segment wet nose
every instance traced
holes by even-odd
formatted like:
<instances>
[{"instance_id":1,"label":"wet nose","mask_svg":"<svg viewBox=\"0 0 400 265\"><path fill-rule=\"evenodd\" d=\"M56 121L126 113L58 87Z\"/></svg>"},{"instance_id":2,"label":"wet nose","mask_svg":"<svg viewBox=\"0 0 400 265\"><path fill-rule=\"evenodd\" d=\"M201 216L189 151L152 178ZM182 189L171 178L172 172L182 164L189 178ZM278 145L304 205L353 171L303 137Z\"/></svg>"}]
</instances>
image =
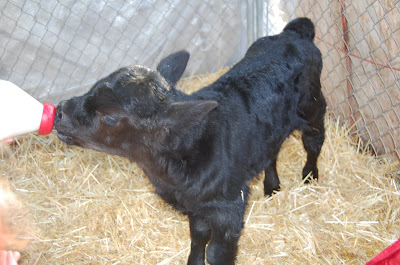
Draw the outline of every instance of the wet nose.
<instances>
[{"instance_id":1,"label":"wet nose","mask_svg":"<svg viewBox=\"0 0 400 265\"><path fill-rule=\"evenodd\" d=\"M64 106L66 102L66 100L61 100L63 101L60 101L57 107L57 109L62 109Z\"/></svg>"}]
</instances>

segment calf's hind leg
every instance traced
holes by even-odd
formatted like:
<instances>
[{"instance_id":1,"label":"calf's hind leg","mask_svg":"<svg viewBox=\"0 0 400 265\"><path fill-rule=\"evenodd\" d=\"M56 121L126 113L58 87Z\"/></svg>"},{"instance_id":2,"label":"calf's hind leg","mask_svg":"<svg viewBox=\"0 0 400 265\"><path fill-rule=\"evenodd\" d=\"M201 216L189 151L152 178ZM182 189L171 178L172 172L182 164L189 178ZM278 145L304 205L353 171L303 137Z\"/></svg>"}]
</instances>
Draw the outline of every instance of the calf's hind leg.
<instances>
[{"instance_id":1,"label":"calf's hind leg","mask_svg":"<svg viewBox=\"0 0 400 265\"><path fill-rule=\"evenodd\" d=\"M276 168L276 164L277 160L276 157L273 162L266 168L265 167L264 175L265 173L264 184L264 192L265 196L269 196L273 194L274 191L279 191L280 187L280 183Z\"/></svg>"},{"instance_id":2,"label":"calf's hind leg","mask_svg":"<svg viewBox=\"0 0 400 265\"><path fill-rule=\"evenodd\" d=\"M325 132L323 114L317 121L310 124L312 127L302 130L302 137L303 145L307 153L307 160L302 173L304 179L312 172L312 179L318 179L318 175L317 160L319 156L325 137ZM309 183L311 178L305 179L305 183Z\"/></svg>"}]
</instances>

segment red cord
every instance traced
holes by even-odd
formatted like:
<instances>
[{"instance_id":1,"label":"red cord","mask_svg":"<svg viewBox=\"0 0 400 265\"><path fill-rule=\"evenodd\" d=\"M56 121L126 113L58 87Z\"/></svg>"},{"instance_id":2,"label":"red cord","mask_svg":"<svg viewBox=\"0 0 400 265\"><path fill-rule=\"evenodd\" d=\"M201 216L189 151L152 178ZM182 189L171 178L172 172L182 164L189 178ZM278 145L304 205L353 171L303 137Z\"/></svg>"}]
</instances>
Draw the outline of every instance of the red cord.
<instances>
[{"instance_id":1,"label":"red cord","mask_svg":"<svg viewBox=\"0 0 400 265\"><path fill-rule=\"evenodd\" d=\"M338 48L334 45L328 42L327 42L316 36L315 38L325 43L330 46L335 48L340 51L346 54L348 53L350 56L355 57L359 59L373 64L378 66L387 68L392 69L398 71L400 71L400 68L398 68L392 67L388 65L384 65L379 63L374 62L374 61L363 58L362 57L357 55L353 53L349 53L346 51L340 48Z\"/></svg>"}]
</instances>

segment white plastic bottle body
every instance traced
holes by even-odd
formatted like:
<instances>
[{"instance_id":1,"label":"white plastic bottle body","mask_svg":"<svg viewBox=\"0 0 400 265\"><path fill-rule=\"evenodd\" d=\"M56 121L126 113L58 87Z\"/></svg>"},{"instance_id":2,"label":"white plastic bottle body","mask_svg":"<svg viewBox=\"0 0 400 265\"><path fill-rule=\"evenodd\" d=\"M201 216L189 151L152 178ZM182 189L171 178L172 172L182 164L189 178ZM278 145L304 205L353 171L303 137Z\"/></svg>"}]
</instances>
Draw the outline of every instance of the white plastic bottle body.
<instances>
[{"instance_id":1,"label":"white plastic bottle body","mask_svg":"<svg viewBox=\"0 0 400 265\"><path fill-rule=\"evenodd\" d=\"M8 81L0 80L0 140L1 140L39 130L41 123L43 111L43 104L38 101L16 85Z\"/></svg>"}]
</instances>

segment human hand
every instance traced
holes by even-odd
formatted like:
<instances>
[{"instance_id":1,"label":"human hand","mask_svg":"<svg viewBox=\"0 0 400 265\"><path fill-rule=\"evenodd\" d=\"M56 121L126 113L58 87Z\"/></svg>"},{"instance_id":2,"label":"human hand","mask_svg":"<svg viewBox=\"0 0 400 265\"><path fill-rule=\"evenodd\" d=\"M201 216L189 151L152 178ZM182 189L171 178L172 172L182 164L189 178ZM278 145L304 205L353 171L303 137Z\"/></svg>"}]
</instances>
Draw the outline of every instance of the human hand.
<instances>
[{"instance_id":1,"label":"human hand","mask_svg":"<svg viewBox=\"0 0 400 265\"><path fill-rule=\"evenodd\" d=\"M7 144L11 144L14 140L14 138L6 138L8 139L4 139L3 142Z\"/></svg>"},{"instance_id":2,"label":"human hand","mask_svg":"<svg viewBox=\"0 0 400 265\"><path fill-rule=\"evenodd\" d=\"M0 265L17 265L21 255L18 251L7 251L3 250L1 251L0 252Z\"/></svg>"},{"instance_id":3,"label":"human hand","mask_svg":"<svg viewBox=\"0 0 400 265\"><path fill-rule=\"evenodd\" d=\"M26 236L24 229L26 229L26 224L14 221L21 218L21 217L28 218L28 215L23 215L24 211L21 203L16 196L10 189L8 182L7 182L2 179L0 181L0 265L17 265L21 257L20 251L24 248L27 243L26 239L18 238ZM10 249L14 251L3 250L5 249Z\"/></svg>"}]
</instances>

